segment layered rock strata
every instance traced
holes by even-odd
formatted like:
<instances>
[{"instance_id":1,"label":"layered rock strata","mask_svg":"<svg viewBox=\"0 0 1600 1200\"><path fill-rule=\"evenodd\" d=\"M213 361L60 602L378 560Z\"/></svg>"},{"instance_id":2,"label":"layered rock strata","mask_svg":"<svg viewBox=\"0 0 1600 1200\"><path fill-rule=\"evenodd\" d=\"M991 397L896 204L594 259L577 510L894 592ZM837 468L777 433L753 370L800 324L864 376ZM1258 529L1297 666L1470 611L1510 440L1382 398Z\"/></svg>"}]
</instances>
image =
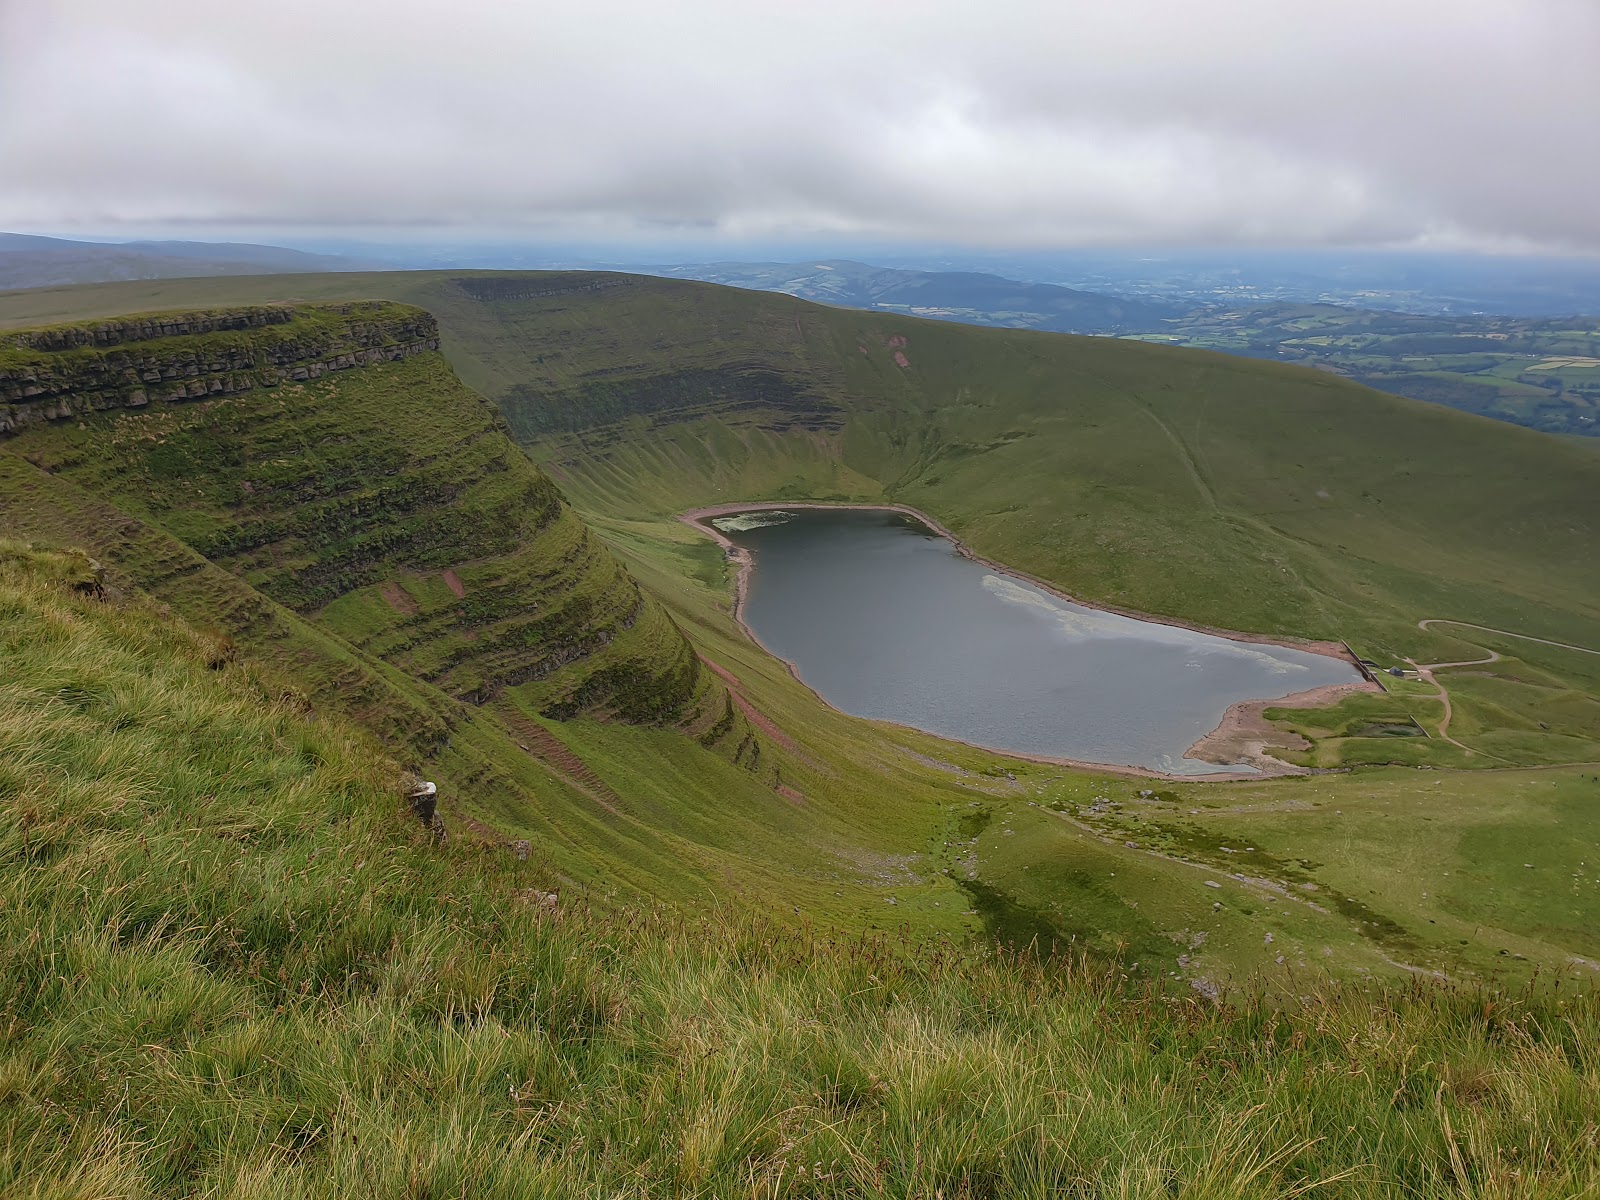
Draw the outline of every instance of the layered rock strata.
<instances>
[{"instance_id":1,"label":"layered rock strata","mask_svg":"<svg viewBox=\"0 0 1600 1200\"><path fill-rule=\"evenodd\" d=\"M0 437L34 426L107 409L144 407L153 400L182 401L229 395L288 382L315 380L326 374L399 359L439 349L438 329L434 317L420 310L371 301L300 310L287 306L256 307L218 312L153 316L19 333L0 340Z\"/></svg>"}]
</instances>

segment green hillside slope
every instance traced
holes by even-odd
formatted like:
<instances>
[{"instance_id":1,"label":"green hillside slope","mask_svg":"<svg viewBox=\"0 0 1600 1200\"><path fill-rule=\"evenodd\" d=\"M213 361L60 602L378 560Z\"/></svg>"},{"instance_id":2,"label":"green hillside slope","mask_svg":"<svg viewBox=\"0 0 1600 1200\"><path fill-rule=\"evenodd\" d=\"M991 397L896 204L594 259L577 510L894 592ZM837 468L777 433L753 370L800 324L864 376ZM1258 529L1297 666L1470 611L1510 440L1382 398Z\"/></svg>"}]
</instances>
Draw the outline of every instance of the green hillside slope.
<instances>
[{"instance_id":1,"label":"green hillside slope","mask_svg":"<svg viewBox=\"0 0 1600 1200\"><path fill-rule=\"evenodd\" d=\"M1322 987L1286 1010L1188 1000L1084 964L1052 966L895 938L824 939L725 914L708 920L585 908L543 864L431 837L404 807L400 766L342 719L311 719L249 655L219 664L217 643L138 595L104 599L86 558L0 547L0 1001L0 1193L44 1197L266 1197L927 1196L1526 1196L1587 1194L1600 1180L1593 1130L1600 1014L1592 997L1492 999L1426 984L1365 990Z\"/></svg>"},{"instance_id":2,"label":"green hillside slope","mask_svg":"<svg viewBox=\"0 0 1600 1200\"><path fill-rule=\"evenodd\" d=\"M782 296L665 280L588 274L397 273L223 280L58 290L0 298L0 321L129 310L180 295L202 302L255 296L384 294L421 304L440 319L444 349L464 381L500 404L516 437L571 475L563 484L584 509L634 517L715 499L888 494L928 509L982 550L1094 598L1221 624L1315 635L1447 614L1580 640L1599 624L1595 466L1577 447L1308 371L1199 352L1027 332L974 329L821 307Z\"/></svg>"},{"instance_id":3,"label":"green hillside slope","mask_svg":"<svg viewBox=\"0 0 1600 1200\"><path fill-rule=\"evenodd\" d=\"M540 524L541 477L495 432L493 411L453 380L433 351L225 396L167 400L31 425L0 447L0 528L93 551L202 623L224 627L302 681L317 703L339 703L448 782L454 832L493 843L528 838L532 854L601 893L700 901L730 896L789 918L1087 946L1207 985L1236 972L1437 970L1492 981L1544 968L1586 974L1600 912L1586 857L1596 835L1592 772L1516 768L1600 760L1595 656L1419 619L1444 617L1595 646L1594 458L1560 442L1288 368L1122 343L904 321L707 286L612 276L404 274L183 283L183 299L211 303L386 291L437 315L450 364L498 407L577 509ZM1449 739L1363 736L1391 713L1442 733L1437 687L1415 680L1331 712L1295 713L1316 764L1400 763L1380 770L1242 784L1178 783L1147 799L1131 781L1020 762L834 713L744 635L729 613L729 579L718 549L674 519L683 508L724 499L888 498L912 502L951 524L978 549L1090 597L1223 626L1347 638L1365 652L1439 663L1503 654L1492 667L1438 669L1455 702ZM169 306L178 297L142 285L0 298L0 315ZM550 664L558 610L605 622L633 606L643 615L542 677L516 678L520 663ZM626 699L691 676L681 715ZM384 461L402 463L394 478L336 491ZM1415 772L1415 765L1483 767L1475 773ZM493 540L524 520L516 546Z\"/></svg>"},{"instance_id":4,"label":"green hillside slope","mask_svg":"<svg viewBox=\"0 0 1600 1200\"><path fill-rule=\"evenodd\" d=\"M1417 625L1436 617L1600 648L1600 462L1557 440L1362 388L1320 373L1203 353L1087 339L937 325L816 307L784 297L617 277L439 279L418 291L443 318L450 353L465 377L496 398L513 432L591 517L634 522L713 502L747 499L890 499L929 511L980 552L1094 601L1228 629L1344 640L1381 664L1472 661L1489 649L1507 656L1494 701L1463 686L1456 739L1410 750L1445 766L1600 760L1599 656L1534 654L1531 642L1473 642L1461 626ZM1313 759L1323 765L1393 759L1396 744L1345 735L1376 720L1414 716L1415 705L1398 696L1344 707L1304 730L1324 743Z\"/></svg>"},{"instance_id":5,"label":"green hillside slope","mask_svg":"<svg viewBox=\"0 0 1600 1200\"><path fill-rule=\"evenodd\" d=\"M446 790L447 811L486 834L537 841L544 855L597 886L654 894L696 884L702 869L660 822L622 811L549 732L546 718L578 715L672 727L672 737L700 750L696 738L728 757L758 744L719 680L704 668L665 610L643 592L504 434L490 405L460 385L436 351L431 317L388 303L326 309L236 310L32 332L0 347L0 392L11 437L0 445L0 534L90 548L120 581L157 594L181 613L279 664L315 705L350 713Z\"/></svg>"},{"instance_id":6,"label":"green hillside slope","mask_svg":"<svg viewBox=\"0 0 1600 1200\"><path fill-rule=\"evenodd\" d=\"M515 687L532 707L565 711L602 704L631 720L675 718L691 704L700 678L693 655L655 607L572 515L555 487L505 437L490 406L458 384L439 354L432 320L417 310L371 304L292 311L292 319L260 328L150 336L97 326L94 347L54 347L77 340L73 329L18 335L0 351L0 389L44 390L37 398L6 404L17 433L8 448L35 466L162 528L287 608L316 620L449 694L481 703ZM40 418L69 405L83 415L103 405L114 415L74 423ZM227 313L213 319L173 318L176 328L234 322ZM86 385L114 374L137 381L137 388L118 380L97 394Z\"/></svg>"},{"instance_id":7,"label":"green hillside slope","mask_svg":"<svg viewBox=\"0 0 1600 1200\"><path fill-rule=\"evenodd\" d=\"M602 704L636 721L678 717L694 702L701 675L687 644L565 506L557 489L506 440L491 408L457 383L439 354L433 322L425 313L392 305L365 304L327 309L259 310L36 332L0 344L0 390L14 394L4 409L14 434L6 449L45 472L164 530L288 609L317 621L451 695L481 703L519 685L526 704L565 711Z\"/></svg>"}]
</instances>

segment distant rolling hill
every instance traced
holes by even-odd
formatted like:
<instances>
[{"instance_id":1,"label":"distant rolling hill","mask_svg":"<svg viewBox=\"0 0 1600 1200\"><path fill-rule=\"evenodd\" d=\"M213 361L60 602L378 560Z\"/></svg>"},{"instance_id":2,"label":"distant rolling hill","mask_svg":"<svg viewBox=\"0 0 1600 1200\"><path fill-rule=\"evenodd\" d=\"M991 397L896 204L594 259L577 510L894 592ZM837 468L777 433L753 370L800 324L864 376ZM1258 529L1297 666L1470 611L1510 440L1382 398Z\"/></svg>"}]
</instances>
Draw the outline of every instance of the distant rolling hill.
<instances>
[{"instance_id":1,"label":"distant rolling hill","mask_svg":"<svg viewBox=\"0 0 1600 1200\"><path fill-rule=\"evenodd\" d=\"M1082 333L1115 333L1160 330L1165 320L1181 315L1185 309L1156 302L1133 300L1049 284L1023 282L977 272L939 272L878 267L846 259L807 263L719 263L661 268L652 272L666 277L697 280L756 290L775 291L823 303L983 325Z\"/></svg>"},{"instance_id":2,"label":"distant rolling hill","mask_svg":"<svg viewBox=\"0 0 1600 1200\"><path fill-rule=\"evenodd\" d=\"M1551 433L1600 436L1600 317L1522 317L1485 314L1439 316L1351 308L1328 304L1276 304L1255 308L1197 311L1170 323L1164 332L1131 335L1152 340L1319 366L1381 390L1442 404Z\"/></svg>"},{"instance_id":3,"label":"distant rolling hill","mask_svg":"<svg viewBox=\"0 0 1600 1200\"><path fill-rule=\"evenodd\" d=\"M1600 402L1599 327L1594 317L1534 318L1475 314L1427 315L1325 304L1277 303L1260 306L1222 307L1127 298L1050 284L1023 282L990 274L884 268L843 259L804 263L714 263L645 269L651 274L781 293L839 306L989 326L1121 336L1315 365L1375 388L1554 433L1600 434L1595 413Z\"/></svg>"},{"instance_id":4,"label":"distant rolling hill","mask_svg":"<svg viewBox=\"0 0 1600 1200\"><path fill-rule=\"evenodd\" d=\"M422 306L439 318L444 350L464 382L496 401L514 437L553 473L579 510L612 521L660 520L697 505L732 500L894 500L927 510L982 552L1098 602L1244 631L1344 639L1384 662L1469 660L1475 653L1415 623L1441 616L1587 646L1600 646L1596 459L1562 440L1369 389L1323 371L1186 348L943 323L821 306L783 295L615 273L392 272L114 285L0 297L0 324L262 299L382 296ZM1493 753L1515 763L1600 759L1600 721L1587 657L1560 664L1549 681L1529 671L1478 707ZM1337 759L1393 758L1395 747L1355 737ZM1442 739L1427 748L1436 758L1456 752Z\"/></svg>"},{"instance_id":5,"label":"distant rolling hill","mask_svg":"<svg viewBox=\"0 0 1600 1200\"><path fill-rule=\"evenodd\" d=\"M8 290L130 280L360 269L367 264L335 256L319 255L280 247L247 244L164 241L101 243L0 232L0 290Z\"/></svg>"}]
</instances>

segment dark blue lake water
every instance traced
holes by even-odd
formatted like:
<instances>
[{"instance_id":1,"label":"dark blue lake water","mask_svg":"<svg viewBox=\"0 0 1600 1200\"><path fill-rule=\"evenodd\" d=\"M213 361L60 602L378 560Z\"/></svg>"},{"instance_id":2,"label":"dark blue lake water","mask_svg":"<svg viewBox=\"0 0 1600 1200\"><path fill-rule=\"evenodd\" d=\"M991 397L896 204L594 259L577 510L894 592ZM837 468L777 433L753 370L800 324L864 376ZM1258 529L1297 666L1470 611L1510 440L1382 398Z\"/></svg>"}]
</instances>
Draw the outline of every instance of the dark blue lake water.
<instances>
[{"instance_id":1,"label":"dark blue lake water","mask_svg":"<svg viewBox=\"0 0 1600 1200\"><path fill-rule=\"evenodd\" d=\"M1187 749L1217 725L1230 704L1360 679L1352 665L1295 649L1240 642L1079 606L959 555L951 542L908 517L878 510L797 510L788 513L754 512L713 520L724 535L752 552L754 564L743 619L767 648L792 663L801 679L832 705L854 715L895 721L936 734L1000 750L1197 775L1230 769L1184 757Z\"/></svg>"}]
</instances>

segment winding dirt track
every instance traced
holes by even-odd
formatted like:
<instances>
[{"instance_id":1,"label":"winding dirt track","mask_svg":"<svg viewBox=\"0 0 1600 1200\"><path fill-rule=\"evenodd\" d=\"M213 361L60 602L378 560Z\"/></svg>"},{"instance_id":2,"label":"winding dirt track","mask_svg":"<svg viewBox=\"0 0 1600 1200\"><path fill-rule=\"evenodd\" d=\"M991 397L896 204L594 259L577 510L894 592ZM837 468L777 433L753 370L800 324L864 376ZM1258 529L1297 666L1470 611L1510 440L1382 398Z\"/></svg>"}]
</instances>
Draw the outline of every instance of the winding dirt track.
<instances>
[{"instance_id":1,"label":"winding dirt track","mask_svg":"<svg viewBox=\"0 0 1600 1200\"><path fill-rule=\"evenodd\" d=\"M1600 655L1600 650L1531 636L1460 621L1434 618L1418 621L1418 628L1425 631L1435 624L1445 624L1468 628L1560 648L1581 652ZM1491 651L1491 658L1483 661L1493 661L1502 656ZM1475 665L1471 663L1464 664L1432 664L1436 666Z\"/></svg>"},{"instance_id":2,"label":"winding dirt track","mask_svg":"<svg viewBox=\"0 0 1600 1200\"><path fill-rule=\"evenodd\" d=\"M1448 734L1453 709L1447 689L1432 673L1437 670L1489 664L1501 660L1503 656L1494 650L1480 646L1488 656L1480 659L1423 664L1407 659L1417 671L1420 678L1436 688L1443 708L1443 716L1438 728L1438 736L1468 753L1478 753ZM1600 654L1599 650L1460 621L1434 618L1421 620L1416 624L1424 633L1433 625L1450 625L1584 653Z\"/></svg>"},{"instance_id":3,"label":"winding dirt track","mask_svg":"<svg viewBox=\"0 0 1600 1200\"><path fill-rule=\"evenodd\" d=\"M1472 665L1495 661L1499 656L1495 654L1494 658L1478 660L1468 663L1446 663L1426 665L1419 664L1410 659L1405 660L1417 671L1419 678L1437 688L1437 697L1442 704L1443 714L1438 726L1437 736L1470 754L1476 753L1473 749L1460 742L1449 734L1448 730L1453 714L1452 704L1447 689L1432 674L1433 667L1448 667Z\"/></svg>"}]
</instances>

